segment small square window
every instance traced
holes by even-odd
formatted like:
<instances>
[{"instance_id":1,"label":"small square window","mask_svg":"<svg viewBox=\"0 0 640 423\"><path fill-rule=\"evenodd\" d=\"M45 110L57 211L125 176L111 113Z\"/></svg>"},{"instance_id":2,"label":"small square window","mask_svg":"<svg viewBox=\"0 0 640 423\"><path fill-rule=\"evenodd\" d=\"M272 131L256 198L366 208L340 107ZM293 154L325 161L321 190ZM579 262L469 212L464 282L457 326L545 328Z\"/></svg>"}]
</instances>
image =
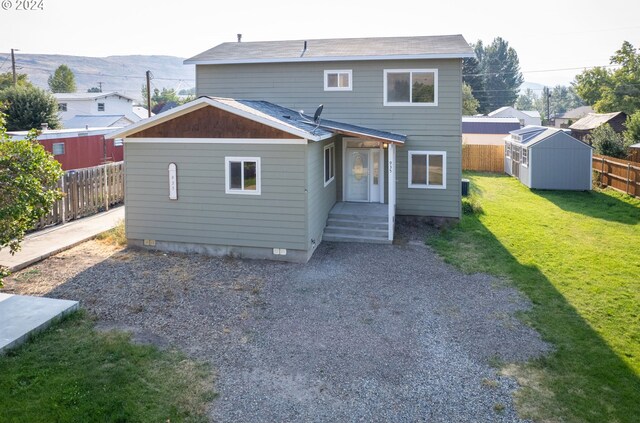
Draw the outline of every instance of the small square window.
<instances>
[{"instance_id":1,"label":"small square window","mask_svg":"<svg viewBox=\"0 0 640 423\"><path fill-rule=\"evenodd\" d=\"M237 194L260 195L261 191L260 158L244 157L225 157L225 179L226 187L225 192L228 194Z\"/></svg>"},{"instance_id":2,"label":"small square window","mask_svg":"<svg viewBox=\"0 0 640 423\"><path fill-rule=\"evenodd\" d=\"M52 153L54 156L59 155L64 155L65 153L65 144L63 143L54 143L52 146Z\"/></svg>"},{"instance_id":3,"label":"small square window","mask_svg":"<svg viewBox=\"0 0 640 423\"><path fill-rule=\"evenodd\" d=\"M58 106L58 111L63 112L67 112L67 103L59 103Z\"/></svg>"},{"instance_id":4,"label":"small square window","mask_svg":"<svg viewBox=\"0 0 640 423\"><path fill-rule=\"evenodd\" d=\"M420 70L384 70L384 106L437 106L437 97L438 89L437 85L438 73L436 69L424 69Z\"/></svg>"},{"instance_id":5,"label":"small square window","mask_svg":"<svg viewBox=\"0 0 640 423\"><path fill-rule=\"evenodd\" d=\"M352 91L352 70L324 70L324 91Z\"/></svg>"},{"instance_id":6,"label":"small square window","mask_svg":"<svg viewBox=\"0 0 640 423\"><path fill-rule=\"evenodd\" d=\"M409 151L409 164L408 168L409 188L423 188L446 189L446 152L414 151Z\"/></svg>"},{"instance_id":7,"label":"small square window","mask_svg":"<svg viewBox=\"0 0 640 423\"><path fill-rule=\"evenodd\" d=\"M104 112L105 110L105 104L103 103L99 103L97 104L98 108L99 113L100 112Z\"/></svg>"},{"instance_id":8,"label":"small square window","mask_svg":"<svg viewBox=\"0 0 640 423\"><path fill-rule=\"evenodd\" d=\"M324 185L325 187L333 181L335 177L335 144L330 144L324 147Z\"/></svg>"}]
</instances>

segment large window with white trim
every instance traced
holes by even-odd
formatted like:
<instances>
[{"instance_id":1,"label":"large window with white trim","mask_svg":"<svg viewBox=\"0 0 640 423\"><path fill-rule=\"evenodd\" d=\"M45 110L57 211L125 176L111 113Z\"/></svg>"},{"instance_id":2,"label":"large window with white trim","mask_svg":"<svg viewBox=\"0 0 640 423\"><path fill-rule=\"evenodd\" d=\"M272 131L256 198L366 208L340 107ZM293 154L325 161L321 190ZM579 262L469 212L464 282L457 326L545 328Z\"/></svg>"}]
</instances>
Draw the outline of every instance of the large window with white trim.
<instances>
[{"instance_id":1,"label":"large window with white trim","mask_svg":"<svg viewBox=\"0 0 640 423\"><path fill-rule=\"evenodd\" d=\"M352 91L352 70L324 70L324 91Z\"/></svg>"},{"instance_id":2,"label":"large window with white trim","mask_svg":"<svg viewBox=\"0 0 640 423\"><path fill-rule=\"evenodd\" d=\"M384 70L384 106L436 106L438 101L438 73L437 69L417 69L413 70Z\"/></svg>"},{"instance_id":3,"label":"large window with white trim","mask_svg":"<svg viewBox=\"0 0 640 423\"><path fill-rule=\"evenodd\" d=\"M409 151L408 162L408 187L413 188L446 189L446 152L442 151Z\"/></svg>"},{"instance_id":4,"label":"large window with white trim","mask_svg":"<svg viewBox=\"0 0 640 423\"><path fill-rule=\"evenodd\" d=\"M335 177L335 146L333 143L324 147L324 185L325 187L333 181Z\"/></svg>"},{"instance_id":5,"label":"large window with white trim","mask_svg":"<svg viewBox=\"0 0 640 423\"><path fill-rule=\"evenodd\" d=\"M237 194L260 195L261 191L261 168L260 157L225 157L225 181L226 187L225 192L228 194Z\"/></svg>"}]
</instances>

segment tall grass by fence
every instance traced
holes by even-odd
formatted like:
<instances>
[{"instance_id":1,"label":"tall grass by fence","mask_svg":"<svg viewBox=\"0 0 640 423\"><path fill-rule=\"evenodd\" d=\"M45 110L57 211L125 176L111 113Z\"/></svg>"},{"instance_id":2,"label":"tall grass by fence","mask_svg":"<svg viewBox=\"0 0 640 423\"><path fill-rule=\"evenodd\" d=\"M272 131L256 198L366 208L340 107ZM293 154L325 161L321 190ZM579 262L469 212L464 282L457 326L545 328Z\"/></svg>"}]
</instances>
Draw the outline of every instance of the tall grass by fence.
<instances>
[{"instance_id":1,"label":"tall grass by fence","mask_svg":"<svg viewBox=\"0 0 640 423\"><path fill-rule=\"evenodd\" d=\"M462 149L462 166L463 170L494 172L504 173L504 145L485 145L463 144Z\"/></svg>"},{"instance_id":2,"label":"tall grass by fence","mask_svg":"<svg viewBox=\"0 0 640 423\"><path fill-rule=\"evenodd\" d=\"M39 229L51 225L65 222L107 210L112 206L124 202L124 171L123 162L116 162L88 168L67 171L59 181L58 186L64 193L63 198L55 203L50 213L39 222L35 229Z\"/></svg>"},{"instance_id":3,"label":"tall grass by fence","mask_svg":"<svg viewBox=\"0 0 640 423\"><path fill-rule=\"evenodd\" d=\"M599 183L603 186L607 186L633 196L640 197L640 163L615 158L607 156L593 155L592 163L592 167L594 171L598 172L599 178Z\"/></svg>"}]
</instances>

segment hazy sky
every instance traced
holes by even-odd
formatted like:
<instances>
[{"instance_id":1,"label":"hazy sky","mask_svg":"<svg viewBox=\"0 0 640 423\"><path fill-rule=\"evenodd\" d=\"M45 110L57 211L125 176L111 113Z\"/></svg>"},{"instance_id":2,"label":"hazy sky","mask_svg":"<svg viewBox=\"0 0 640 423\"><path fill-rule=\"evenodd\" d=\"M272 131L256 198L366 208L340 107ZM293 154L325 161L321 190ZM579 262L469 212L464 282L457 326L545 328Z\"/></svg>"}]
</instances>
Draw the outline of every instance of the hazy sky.
<instances>
[{"instance_id":1,"label":"hazy sky","mask_svg":"<svg viewBox=\"0 0 640 423\"><path fill-rule=\"evenodd\" d=\"M102 2L73 0L42 0L43 10L15 10L21 0L0 0L0 53L15 48L24 53L39 53L101 56L138 54L189 57L225 41L235 41L237 33L242 33L244 41L354 37L432 35L462 33L469 43L481 39L487 43L497 36L502 36L516 49L526 81L552 85L569 83L581 68L608 64L610 55L626 40L640 48L640 1L580 1L444 1L435 6L424 0L395 0L390 2L333 0L299 1L255 0L222 1L112 0ZM41 0L25 0L37 4Z\"/></svg>"}]
</instances>

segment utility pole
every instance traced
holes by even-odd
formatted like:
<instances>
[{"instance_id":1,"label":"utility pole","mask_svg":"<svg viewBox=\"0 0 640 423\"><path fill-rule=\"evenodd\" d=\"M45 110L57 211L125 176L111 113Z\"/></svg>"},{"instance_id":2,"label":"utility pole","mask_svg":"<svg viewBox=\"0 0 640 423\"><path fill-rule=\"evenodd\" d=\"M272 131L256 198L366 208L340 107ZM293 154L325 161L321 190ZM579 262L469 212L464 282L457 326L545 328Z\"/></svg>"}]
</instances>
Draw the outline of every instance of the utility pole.
<instances>
[{"instance_id":1,"label":"utility pole","mask_svg":"<svg viewBox=\"0 0 640 423\"><path fill-rule=\"evenodd\" d=\"M148 69L146 72L146 85L147 101L148 117L151 117L151 100L150 91L151 93L150 86L150 81L152 77L151 73Z\"/></svg>"},{"instance_id":2,"label":"utility pole","mask_svg":"<svg viewBox=\"0 0 640 423\"><path fill-rule=\"evenodd\" d=\"M551 122L550 109L550 105L551 93L549 88L545 86L544 94L545 92L546 101L547 121L547 125L550 126Z\"/></svg>"},{"instance_id":3,"label":"utility pole","mask_svg":"<svg viewBox=\"0 0 640 423\"><path fill-rule=\"evenodd\" d=\"M12 47L11 52L12 67L13 81L13 86L15 87L17 84L17 78L16 69L15 56L14 52L20 50L14 49Z\"/></svg>"},{"instance_id":4,"label":"utility pole","mask_svg":"<svg viewBox=\"0 0 640 423\"><path fill-rule=\"evenodd\" d=\"M102 93L102 86L103 82L101 81L96 82L98 83L99 88L99 92Z\"/></svg>"}]
</instances>

